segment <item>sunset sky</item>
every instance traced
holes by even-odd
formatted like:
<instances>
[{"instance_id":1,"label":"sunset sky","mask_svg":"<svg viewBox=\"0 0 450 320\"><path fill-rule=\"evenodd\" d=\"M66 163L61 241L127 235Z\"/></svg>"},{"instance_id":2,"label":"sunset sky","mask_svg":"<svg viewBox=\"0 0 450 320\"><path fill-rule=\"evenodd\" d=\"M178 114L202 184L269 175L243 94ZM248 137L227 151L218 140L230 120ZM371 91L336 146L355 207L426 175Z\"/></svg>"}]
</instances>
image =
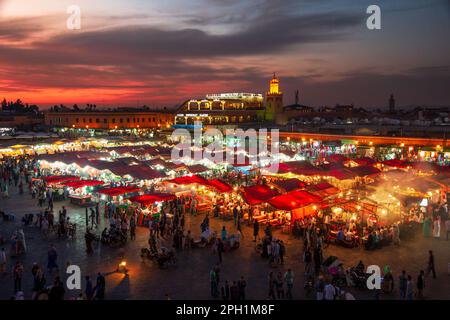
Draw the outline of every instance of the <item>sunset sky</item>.
<instances>
[{"instance_id":1,"label":"sunset sky","mask_svg":"<svg viewBox=\"0 0 450 320\"><path fill-rule=\"evenodd\" d=\"M450 0L356 0L164 0L38 0L0 0L0 99L14 100L18 98L42 106L64 103L68 105L94 103L98 106L130 106L143 105L172 107L189 98L199 98L208 93L225 92L264 92L274 71L279 76L286 103L293 103L296 88L300 91L300 103L314 106L350 103L365 107L377 106L385 107L390 94L394 93L399 105L450 105ZM366 29L366 7L376 3L382 8L382 29L373 31ZM67 7L73 4L79 5L82 15L81 31L66 29Z\"/></svg>"}]
</instances>

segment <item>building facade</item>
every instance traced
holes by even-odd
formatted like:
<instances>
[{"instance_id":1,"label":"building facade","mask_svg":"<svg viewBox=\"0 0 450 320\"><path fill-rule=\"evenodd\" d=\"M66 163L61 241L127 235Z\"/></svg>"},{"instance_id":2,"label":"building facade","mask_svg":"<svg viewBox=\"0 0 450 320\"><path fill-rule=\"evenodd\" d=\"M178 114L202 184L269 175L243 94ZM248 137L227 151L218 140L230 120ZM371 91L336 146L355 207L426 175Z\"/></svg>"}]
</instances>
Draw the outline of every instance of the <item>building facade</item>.
<instances>
[{"instance_id":1,"label":"building facade","mask_svg":"<svg viewBox=\"0 0 450 320\"><path fill-rule=\"evenodd\" d=\"M143 129L148 128L170 128L173 124L173 114L168 112L140 111L99 111L61 111L57 112L51 111L45 113L45 124L54 127L79 128L94 129L103 129L107 130L114 129L134 129L139 128Z\"/></svg>"},{"instance_id":2,"label":"building facade","mask_svg":"<svg viewBox=\"0 0 450 320\"><path fill-rule=\"evenodd\" d=\"M257 112L264 110L264 100L262 94L250 93L219 93L217 94L207 94L204 99L191 99L182 104L174 116L174 123L176 127L180 127L193 126L195 122L202 122L203 126L214 125L229 125L247 122L253 122L258 120Z\"/></svg>"},{"instance_id":3,"label":"building facade","mask_svg":"<svg viewBox=\"0 0 450 320\"><path fill-rule=\"evenodd\" d=\"M32 128L36 126L43 125L44 123L44 119L41 115L31 114L0 114L0 128Z\"/></svg>"}]
</instances>

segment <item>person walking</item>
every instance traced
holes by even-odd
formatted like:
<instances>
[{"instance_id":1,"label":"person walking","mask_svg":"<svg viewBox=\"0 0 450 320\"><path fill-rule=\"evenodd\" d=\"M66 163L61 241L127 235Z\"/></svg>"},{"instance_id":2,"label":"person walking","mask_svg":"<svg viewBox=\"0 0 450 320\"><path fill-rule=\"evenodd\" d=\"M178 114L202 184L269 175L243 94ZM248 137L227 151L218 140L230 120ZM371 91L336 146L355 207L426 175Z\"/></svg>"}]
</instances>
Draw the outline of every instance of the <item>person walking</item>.
<instances>
[{"instance_id":1,"label":"person walking","mask_svg":"<svg viewBox=\"0 0 450 320\"><path fill-rule=\"evenodd\" d=\"M238 233L240 234L243 239L244 237L242 230L241 225L242 218L240 217L238 217L237 228Z\"/></svg>"},{"instance_id":2,"label":"person walking","mask_svg":"<svg viewBox=\"0 0 450 320\"><path fill-rule=\"evenodd\" d=\"M258 220L255 219L253 225L253 232L254 240L252 241L256 242L259 232L259 224Z\"/></svg>"},{"instance_id":3,"label":"person walking","mask_svg":"<svg viewBox=\"0 0 450 320\"><path fill-rule=\"evenodd\" d=\"M90 213L91 225L91 229L93 229L95 224L95 228L99 227L98 226L96 222L96 219L95 212L91 207L90 209Z\"/></svg>"},{"instance_id":4,"label":"person walking","mask_svg":"<svg viewBox=\"0 0 450 320\"><path fill-rule=\"evenodd\" d=\"M230 288L230 300L236 301L239 300L239 287L237 282L235 281L233 281L233 283Z\"/></svg>"},{"instance_id":5,"label":"person walking","mask_svg":"<svg viewBox=\"0 0 450 320\"><path fill-rule=\"evenodd\" d=\"M294 281L294 274L291 269L288 269L284 276L287 288L286 297L289 299L293 299L292 292Z\"/></svg>"},{"instance_id":6,"label":"person walking","mask_svg":"<svg viewBox=\"0 0 450 320\"><path fill-rule=\"evenodd\" d=\"M94 288L94 298L97 300L104 300L105 294L106 284L105 277L101 274L103 273L98 272L96 281L96 285Z\"/></svg>"},{"instance_id":7,"label":"person walking","mask_svg":"<svg viewBox=\"0 0 450 320\"><path fill-rule=\"evenodd\" d=\"M95 238L95 235L91 232L92 231L88 228L85 233L85 236L86 252L89 254L93 253L93 249L92 244Z\"/></svg>"},{"instance_id":8,"label":"person walking","mask_svg":"<svg viewBox=\"0 0 450 320\"><path fill-rule=\"evenodd\" d=\"M407 277L407 281L406 298L408 300L413 300L414 292L413 286L414 286L411 275L408 275Z\"/></svg>"},{"instance_id":9,"label":"person walking","mask_svg":"<svg viewBox=\"0 0 450 320\"><path fill-rule=\"evenodd\" d=\"M48 259L47 268L49 273L53 273L51 272L55 269L58 270L57 259L58 255L55 247L52 243L49 247L48 254Z\"/></svg>"},{"instance_id":10,"label":"person walking","mask_svg":"<svg viewBox=\"0 0 450 320\"><path fill-rule=\"evenodd\" d=\"M6 273L7 257L5 250L5 248L2 248L0 252L0 274L2 274L2 275Z\"/></svg>"},{"instance_id":11,"label":"person walking","mask_svg":"<svg viewBox=\"0 0 450 320\"><path fill-rule=\"evenodd\" d=\"M433 237L438 238L440 238L441 219L441 218L438 214L434 220L433 225Z\"/></svg>"},{"instance_id":12,"label":"person walking","mask_svg":"<svg viewBox=\"0 0 450 320\"><path fill-rule=\"evenodd\" d=\"M23 271L24 269L22 264L18 261L17 260L13 268L13 272L14 288L14 293L16 293L20 291L22 291L22 281Z\"/></svg>"},{"instance_id":13,"label":"person walking","mask_svg":"<svg viewBox=\"0 0 450 320\"><path fill-rule=\"evenodd\" d=\"M212 268L210 272L210 278L211 296L215 298L216 298L218 293L217 286L217 275L214 268Z\"/></svg>"},{"instance_id":14,"label":"person walking","mask_svg":"<svg viewBox=\"0 0 450 320\"><path fill-rule=\"evenodd\" d=\"M64 300L64 296L65 292L64 286L59 276L57 276L54 281L54 285L52 286L50 290L48 299L51 300Z\"/></svg>"},{"instance_id":15,"label":"person walking","mask_svg":"<svg viewBox=\"0 0 450 320\"><path fill-rule=\"evenodd\" d=\"M325 285L324 290L324 300L335 300L336 294L336 288L331 284L333 283L329 282Z\"/></svg>"},{"instance_id":16,"label":"person walking","mask_svg":"<svg viewBox=\"0 0 450 320\"><path fill-rule=\"evenodd\" d=\"M399 277L399 293L401 301L406 299L407 281L406 271L404 270L402 270L402 272L400 276Z\"/></svg>"},{"instance_id":17,"label":"person walking","mask_svg":"<svg viewBox=\"0 0 450 320\"><path fill-rule=\"evenodd\" d=\"M226 228L227 227L223 226L221 232L221 239L222 241L226 241L227 237L227 233Z\"/></svg>"},{"instance_id":18,"label":"person walking","mask_svg":"<svg viewBox=\"0 0 450 320\"><path fill-rule=\"evenodd\" d=\"M445 221L446 235L446 241L450 240L449 239L450 231L450 217Z\"/></svg>"},{"instance_id":19,"label":"person walking","mask_svg":"<svg viewBox=\"0 0 450 320\"><path fill-rule=\"evenodd\" d=\"M284 299L284 282L283 277L281 272L278 272L276 278L275 283L277 295L278 300L279 299Z\"/></svg>"},{"instance_id":20,"label":"person walking","mask_svg":"<svg viewBox=\"0 0 450 320\"><path fill-rule=\"evenodd\" d=\"M275 286L276 280L274 275L272 271L269 273L268 280L269 290L268 294L268 298L271 299L276 300L275 290Z\"/></svg>"},{"instance_id":21,"label":"person walking","mask_svg":"<svg viewBox=\"0 0 450 320\"><path fill-rule=\"evenodd\" d=\"M227 279L221 289L222 299L225 300L229 300L230 298L230 287L228 282Z\"/></svg>"},{"instance_id":22,"label":"person walking","mask_svg":"<svg viewBox=\"0 0 450 320\"><path fill-rule=\"evenodd\" d=\"M303 260L305 264L304 272L306 273L310 273L311 272L312 256L311 252L309 248L309 246L304 253Z\"/></svg>"},{"instance_id":23,"label":"person walking","mask_svg":"<svg viewBox=\"0 0 450 320\"><path fill-rule=\"evenodd\" d=\"M136 238L136 220L134 216L133 215L130 219L130 238L131 240L135 240Z\"/></svg>"},{"instance_id":24,"label":"person walking","mask_svg":"<svg viewBox=\"0 0 450 320\"><path fill-rule=\"evenodd\" d=\"M425 277L424 272L425 271L421 270L417 280L417 297L420 299L424 299L423 292L425 285Z\"/></svg>"},{"instance_id":25,"label":"person walking","mask_svg":"<svg viewBox=\"0 0 450 320\"><path fill-rule=\"evenodd\" d=\"M221 239L219 237L217 240L217 250L219 261L219 263L222 263L222 254L224 251L224 245Z\"/></svg>"},{"instance_id":26,"label":"person walking","mask_svg":"<svg viewBox=\"0 0 450 320\"><path fill-rule=\"evenodd\" d=\"M238 280L239 296L239 300L244 301L246 296L245 292L247 284L246 281L242 275L239 281Z\"/></svg>"},{"instance_id":27,"label":"person walking","mask_svg":"<svg viewBox=\"0 0 450 320\"><path fill-rule=\"evenodd\" d=\"M95 215L96 225L99 225L100 224L100 220L99 207L98 202L95 208Z\"/></svg>"},{"instance_id":28,"label":"person walking","mask_svg":"<svg viewBox=\"0 0 450 320\"><path fill-rule=\"evenodd\" d=\"M32 300L35 300L38 296L41 291L45 288L46 280L44 274L41 269L41 268L38 267L38 268L35 275L34 276L34 282L33 289Z\"/></svg>"},{"instance_id":29,"label":"person walking","mask_svg":"<svg viewBox=\"0 0 450 320\"><path fill-rule=\"evenodd\" d=\"M278 241L279 247L279 256L280 264L283 265L284 265L284 257L286 252L286 248L283 241L281 240Z\"/></svg>"},{"instance_id":30,"label":"person walking","mask_svg":"<svg viewBox=\"0 0 450 320\"><path fill-rule=\"evenodd\" d=\"M91 300L93 299L94 291L92 282L90 278L90 276L86 276L85 279L86 280L85 285L85 292L86 300Z\"/></svg>"},{"instance_id":31,"label":"person walking","mask_svg":"<svg viewBox=\"0 0 450 320\"><path fill-rule=\"evenodd\" d=\"M234 225L237 226L238 214L238 210L236 206L234 206L233 209L233 213Z\"/></svg>"},{"instance_id":32,"label":"person walking","mask_svg":"<svg viewBox=\"0 0 450 320\"><path fill-rule=\"evenodd\" d=\"M320 275L318 278L318 280L315 285L316 293L316 299L318 300L322 300L324 299L324 295L325 281L323 275Z\"/></svg>"},{"instance_id":33,"label":"person walking","mask_svg":"<svg viewBox=\"0 0 450 320\"><path fill-rule=\"evenodd\" d=\"M430 272L432 272L433 278L436 279L435 264L435 262L433 252L431 249L429 252L429 256L427 270L427 274L428 276Z\"/></svg>"},{"instance_id":34,"label":"person walking","mask_svg":"<svg viewBox=\"0 0 450 320\"><path fill-rule=\"evenodd\" d=\"M315 272L316 276L319 273L321 265L322 265L323 259L321 248L320 244L314 251L314 256L313 254Z\"/></svg>"}]
</instances>

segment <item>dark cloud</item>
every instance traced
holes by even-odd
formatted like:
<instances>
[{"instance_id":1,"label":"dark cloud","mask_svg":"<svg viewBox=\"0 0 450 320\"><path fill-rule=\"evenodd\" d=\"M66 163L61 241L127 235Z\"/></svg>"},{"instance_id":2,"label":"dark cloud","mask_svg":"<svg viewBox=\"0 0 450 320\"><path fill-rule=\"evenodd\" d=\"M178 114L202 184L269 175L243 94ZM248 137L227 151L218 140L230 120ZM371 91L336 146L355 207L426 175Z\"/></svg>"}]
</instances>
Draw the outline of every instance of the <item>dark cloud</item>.
<instances>
[{"instance_id":1,"label":"dark cloud","mask_svg":"<svg viewBox=\"0 0 450 320\"><path fill-rule=\"evenodd\" d=\"M347 73L343 78L335 81L312 81L308 78L298 78L292 77L283 79L284 91L293 93L298 88L302 97L303 103L314 105L314 106L353 103L358 106L369 107L386 107L388 103L389 94L394 93L397 101L400 106L418 105L429 105L430 103L438 105L447 105L450 100L450 66L429 66L425 67L415 68L403 73L385 74L364 71ZM293 101L293 94L285 97L287 101Z\"/></svg>"},{"instance_id":2,"label":"dark cloud","mask_svg":"<svg viewBox=\"0 0 450 320\"><path fill-rule=\"evenodd\" d=\"M178 21L184 21L189 27L183 28L173 25L171 29L152 26L126 26L106 29L73 31L65 30L58 35L25 45L2 44L1 40L13 41L32 40L34 33L44 31L42 24L34 20L0 21L0 67L3 81L0 92L25 92L44 91L49 88L72 91L90 89L108 90L115 101L123 102L140 100L145 103L173 105L192 97L202 97L205 93L219 91L236 91L265 92L270 74L266 74L268 66L276 71L279 67L269 57L281 57L291 50L301 51L303 47L309 44L321 43L329 45L331 51L336 41L348 38L353 30L365 27L365 12L328 11L314 14L295 14L297 6L318 4L316 0L293 0L279 1L253 0L245 3L235 0L213 0L218 7L239 7L241 10L228 10L223 16L214 12L208 15L186 13L177 17ZM302 68L302 77L290 77L280 74L286 103L293 103L295 90L299 89L303 103L314 105L333 105L337 103L354 103L361 106L385 106L389 94L393 92L401 105L431 102L444 105L450 101L449 66L419 66L404 73L388 74L378 74L369 66L364 70L338 75L340 80L330 81L326 70L321 68L328 63L322 58L310 57L301 62L311 65ZM214 33L210 27L222 24L232 25L234 27L219 29L228 33ZM128 15L129 20L147 19L147 14ZM105 20L118 21L119 16L104 16ZM261 56L268 57L267 64L259 65ZM247 59L256 57L258 62L244 63ZM321 5L336 1L320 1Z\"/></svg>"},{"instance_id":3,"label":"dark cloud","mask_svg":"<svg viewBox=\"0 0 450 320\"><path fill-rule=\"evenodd\" d=\"M222 56L233 56L262 54L276 52L296 44L331 41L344 36L346 28L353 26L361 22L361 17L357 16L341 14L318 14L320 15L297 16L278 18L268 18L255 24L250 25L239 32L223 35L214 35L198 29L166 30L150 27L125 27L112 29L71 34L66 33L36 46L47 47L72 48L77 51L81 49L86 52L103 52L113 56L117 53L126 53L128 57L151 57L156 56L194 58Z\"/></svg>"},{"instance_id":4,"label":"dark cloud","mask_svg":"<svg viewBox=\"0 0 450 320\"><path fill-rule=\"evenodd\" d=\"M20 19L0 19L0 40L15 41L21 41L30 38L30 36L43 29L42 22L35 19L22 18ZM1 0L0 1L0 10L2 5Z\"/></svg>"}]
</instances>

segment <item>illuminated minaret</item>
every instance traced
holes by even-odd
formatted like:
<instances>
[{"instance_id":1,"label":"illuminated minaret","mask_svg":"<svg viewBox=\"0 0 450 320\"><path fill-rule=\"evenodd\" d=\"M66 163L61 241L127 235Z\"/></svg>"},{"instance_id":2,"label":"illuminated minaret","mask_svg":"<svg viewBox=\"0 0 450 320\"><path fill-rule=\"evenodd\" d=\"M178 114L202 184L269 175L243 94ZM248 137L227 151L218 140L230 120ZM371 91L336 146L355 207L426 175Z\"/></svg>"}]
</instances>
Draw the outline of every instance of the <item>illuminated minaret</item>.
<instances>
[{"instance_id":1,"label":"illuminated minaret","mask_svg":"<svg viewBox=\"0 0 450 320\"><path fill-rule=\"evenodd\" d=\"M270 80L269 91L266 92L265 118L265 120L274 121L276 117L276 115L280 115L283 111L283 93L279 89L279 81L274 72L273 78Z\"/></svg>"}]
</instances>

